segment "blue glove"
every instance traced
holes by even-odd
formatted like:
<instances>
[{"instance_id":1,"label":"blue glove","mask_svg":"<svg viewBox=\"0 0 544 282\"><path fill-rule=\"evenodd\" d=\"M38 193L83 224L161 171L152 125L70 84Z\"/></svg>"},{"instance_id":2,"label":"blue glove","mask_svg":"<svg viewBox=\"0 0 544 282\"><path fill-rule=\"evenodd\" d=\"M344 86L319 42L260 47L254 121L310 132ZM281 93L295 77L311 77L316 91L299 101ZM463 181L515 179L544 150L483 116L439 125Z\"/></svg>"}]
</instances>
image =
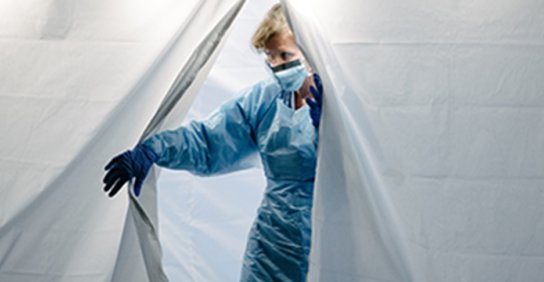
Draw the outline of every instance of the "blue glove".
<instances>
[{"instance_id":1,"label":"blue glove","mask_svg":"<svg viewBox=\"0 0 544 282\"><path fill-rule=\"evenodd\" d=\"M108 196L112 197L123 187L125 183L135 177L134 192L136 196L139 196L143 182L152 165L158 160L159 156L153 151L149 145L139 144L133 150L129 150L115 157L106 165L105 169L107 172L102 182L105 184L104 191L109 192Z\"/></svg>"},{"instance_id":2,"label":"blue glove","mask_svg":"<svg viewBox=\"0 0 544 282\"><path fill-rule=\"evenodd\" d=\"M314 72L313 76L315 84L315 87L311 86L309 91L312 93L313 99L310 97L306 97L306 102L310 108L309 113L313 124L316 129L319 129L320 119L321 115L322 101L323 88L321 80L318 74Z\"/></svg>"}]
</instances>

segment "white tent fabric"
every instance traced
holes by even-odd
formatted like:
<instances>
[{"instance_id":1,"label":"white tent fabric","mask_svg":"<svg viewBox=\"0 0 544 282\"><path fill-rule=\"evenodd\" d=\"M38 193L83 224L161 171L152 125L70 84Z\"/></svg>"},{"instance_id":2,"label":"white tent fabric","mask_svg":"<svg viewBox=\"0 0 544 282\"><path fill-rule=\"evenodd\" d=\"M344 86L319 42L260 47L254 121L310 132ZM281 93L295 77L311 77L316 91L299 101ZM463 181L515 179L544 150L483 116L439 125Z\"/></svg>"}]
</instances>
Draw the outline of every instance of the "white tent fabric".
<instances>
[{"instance_id":1,"label":"white tent fabric","mask_svg":"<svg viewBox=\"0 0 544 282\"><path fill-rule=\"evenodd\" d=\"M313 221L314 228L309 281L541 281L544 276L544 163L544 80L544 2L537 0L505 1L351 1L284 1L306 55L325 80L326 99L320 139L319 162ZM243 1L117 1L9 0L0 2L0 199L0 281L165 281L158 240L168 252L163 263L173 282L186 278L195 281L236 281L242 247L226 248L232 241L242 245L244 238L220 232L244 232L256 203L233 211L229 206L242 205L239 198L215 188L221 196L202 196L195 211L211 211L183 233L164 229L164 236L158 238L156 175L150 175L140 199L119 196L111 201L100 191L104 162L113 155L131 146L146 133L179 125L205 79ZM178 73L193 66L200 62L180 101L169 103L180 83ZM216 230L220 209L235 217L245 213L244 222L233 220ZM203 186L226 181L221 177L177 193L209 193ZM180 223L186 214L164 216L167 227ZM224 258L212 257L216 246L204 242L223 244ZM162 202L159 194L159 211L169 212L176 202ZM175 236L196 235L203 241L177 241ZM253 176L248 176L249 187L259 186ZM175 108L158 116L169 104ZM188 245L192 251L178 255ZM174 201L180 194L163 199ZM224 270L215 268L226 261ZM247 197L259 197L257 190Z\"/></svg>"},{"instance_id":2,"label":"white tent fabric","mask_svg":"<svg viewBox=\"0 0 544 282\"><path fill-rule=\"evenodd\" d=\"M290 1L289 9L300 40L325 80L326 96L323 125L320 138L319 164L313 220L314 229L309 281L544 281L544 143L544 17L544 2L536 0L514 1L341 1Z\"/></svg>"},{"instance_id":3,"label":"white tent fabric","mask_svg":"<svg viewBox=\"0 0 544 282\"><path fill-rule=\"evenodd\" d=\"M180 69L197 49L198 45L225 16L244 1L97 1L4 1L0 4L1 68L0 89L1 109L0 190L2 194L0 240L0 281L157 281L165 279L157 259L160 254L153 236L147 239L149 222L157 222L152 188L141 197L144 206L132 203L128 215L126 197L118 197L113 201L106 199L100 189L105 161L115 154L133 145L144 130ZM204 69L193 85L197 89L208 71ZM179 104L188 106L197 91L193 90L183 98L189 102ZM142 210L147 217L148 221L141 220ZM183 119L182 109L176 118Z\"/></svg>"},{"instance_id":4,"label":"white tent fabric","mask_svg":"<svg viewBox=\"0 0 544 282\"><path fill-rule=\"evenodd\" d=\"M196 47L173 82L160 106L140 139L142 140L154 133L168 128L173 123L179 122L184 115L207 75L215 57L217 56L227 34L242 8L245 1L237 1L228 6L210 2L201 2L193 17L189 19L177 40L181 46L187 48L187 36L193 31L199 33L207 30L201 28L215 24ZM131 195L131 200L121 246L113 279L121 281L129 280L134 281L146 277L137 271L131 271L134 263L134 251L133 242L137 242L141 251L141 255L145 268L140 268L146 272L149 281L168 281L161 265L162 256L158 233L158 222L156 204L156 180L152 172L146 179L146 184L141 198L137 198ZM214 15L218 21L214 21Z\"/></svg>"},{"instance_id":5,"label":"white tent fabric","mask_svg":"<svg viewBox=\"0 0 544 282\"><path fill-rule=\"evenodd\" d=\"M159 236L163 251L163 266L170 281L239 281L243 255L250 227L255 217L257 208L260 203L265 185L265 180L262 169L256 168L213 177L196 177L187 172L163 170L157 184L159 217ZM239 95L240 91L269 76L264 66L263 57L251 49L250 42L251 36L264 14L275 1L247 1L209 74L183 122L185 124L192 120L204 120L226 100Z\"/></svg>"}]
</instances>

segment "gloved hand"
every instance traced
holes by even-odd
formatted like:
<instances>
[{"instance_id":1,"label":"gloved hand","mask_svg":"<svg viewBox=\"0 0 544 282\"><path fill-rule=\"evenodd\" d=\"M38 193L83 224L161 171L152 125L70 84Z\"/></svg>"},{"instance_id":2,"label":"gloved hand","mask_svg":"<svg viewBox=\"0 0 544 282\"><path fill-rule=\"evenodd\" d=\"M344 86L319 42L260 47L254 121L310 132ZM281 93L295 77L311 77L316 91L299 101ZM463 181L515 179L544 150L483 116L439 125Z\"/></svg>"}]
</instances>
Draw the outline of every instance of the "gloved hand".
<instances>
[{"instance_id":1,"label":"gloved hand","mask_svg":"<svg viewBox=\"0 0 544 282\"><path fill-rule=\"evenodd\" d=\"M128 181L135 177L134 192L136 196L139 196L143 182L152 165L158 160L159 156L153 151L149 145L139 144L133 150L129 150L115 157L106 165L105 169L107 172L102 182L105 184L104 191L109 192L108 196L113 197L123 186Z\"/></svg>"},{"instance_id":2,"label":"gloved hand","mask_svg":"<svg viewBox=\"0 0 544 282\"><path fill-rule=\"evenodd\" d=\"M313 76L315 84L315 87L311 86L309 91L312 93L313 99L309 97L306 97L306 102L310 108L309 113L313 124L316 129L319 129L320 119L321 115L322 101L323 88L321 80L318 74L314 72Z\"/></svg>"}]
</instances>

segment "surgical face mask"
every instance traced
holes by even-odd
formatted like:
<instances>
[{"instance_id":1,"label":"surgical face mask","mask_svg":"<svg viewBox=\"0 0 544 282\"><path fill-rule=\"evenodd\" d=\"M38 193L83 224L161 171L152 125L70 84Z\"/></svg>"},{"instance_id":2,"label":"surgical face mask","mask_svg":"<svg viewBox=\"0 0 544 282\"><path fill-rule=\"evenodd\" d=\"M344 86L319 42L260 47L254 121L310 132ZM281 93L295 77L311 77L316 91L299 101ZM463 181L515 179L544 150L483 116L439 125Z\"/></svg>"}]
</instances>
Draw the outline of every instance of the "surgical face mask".
<instances>
[{"instance_id":1,"label":"surgical face mask","mask_svg":"<svg viewBox=\"0 0 544 282\"><path fill-rule=\"evenodd\" d=\"M286 91L292 92L297 90L303 85L304 81L309 74L304 65L301 59L293 61L278 66L272 67L268 64L267 64L271 71L283 90Z\"/></svg>"}]
</instances>

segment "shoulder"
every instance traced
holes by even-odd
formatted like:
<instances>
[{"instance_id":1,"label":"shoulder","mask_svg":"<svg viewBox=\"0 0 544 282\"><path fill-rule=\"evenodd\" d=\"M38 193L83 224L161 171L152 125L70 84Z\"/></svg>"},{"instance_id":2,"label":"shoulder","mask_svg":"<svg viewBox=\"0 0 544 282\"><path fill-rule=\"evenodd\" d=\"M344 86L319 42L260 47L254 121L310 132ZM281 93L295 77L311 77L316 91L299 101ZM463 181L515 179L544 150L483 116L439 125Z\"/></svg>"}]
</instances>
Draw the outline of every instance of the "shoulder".
<instances>
[{"instance_id":1,"label":"shoulder","mask_svg":"<svg viewBox=\"0 0 544 282\"><path fill-rule=\"evenodd\" d=\"M272 104L280 97L281 93L281 87L272 79L266 79L268 80L263 80L249 87L242 91L240 96L236 99L236 103L237 103L245 109L250 111L252 110L254 111L260 108L268 108Z\"/></svg>"},{"instance_id":2,"label":"shoulder","mask_svg":"<svg viewBox=\"0 0 544 282\"><path fill-rule=\"evenodd\" d=\"M242 91L242 97L246 99L250 99L262 101L269 100L271 101L277 99L281 93L281 89L274 79L267 79L261 81Z\"/></svg>"},{"instance_id":3,"label":"shoulder","mask_svg":"<svg viewBox=\"0 0 544 282\"><path fill-rule=\"evenodd\" d=\"M231 111L233 110L240 113L248 123L249 122L255 126L261 120L265 113L275 106L276 101L281 94L281 88L274 80L270 79L261 81L241 91L240 95L236 98L228 102L221 107L226 111Z\"/></svg>"}]
</instances>

